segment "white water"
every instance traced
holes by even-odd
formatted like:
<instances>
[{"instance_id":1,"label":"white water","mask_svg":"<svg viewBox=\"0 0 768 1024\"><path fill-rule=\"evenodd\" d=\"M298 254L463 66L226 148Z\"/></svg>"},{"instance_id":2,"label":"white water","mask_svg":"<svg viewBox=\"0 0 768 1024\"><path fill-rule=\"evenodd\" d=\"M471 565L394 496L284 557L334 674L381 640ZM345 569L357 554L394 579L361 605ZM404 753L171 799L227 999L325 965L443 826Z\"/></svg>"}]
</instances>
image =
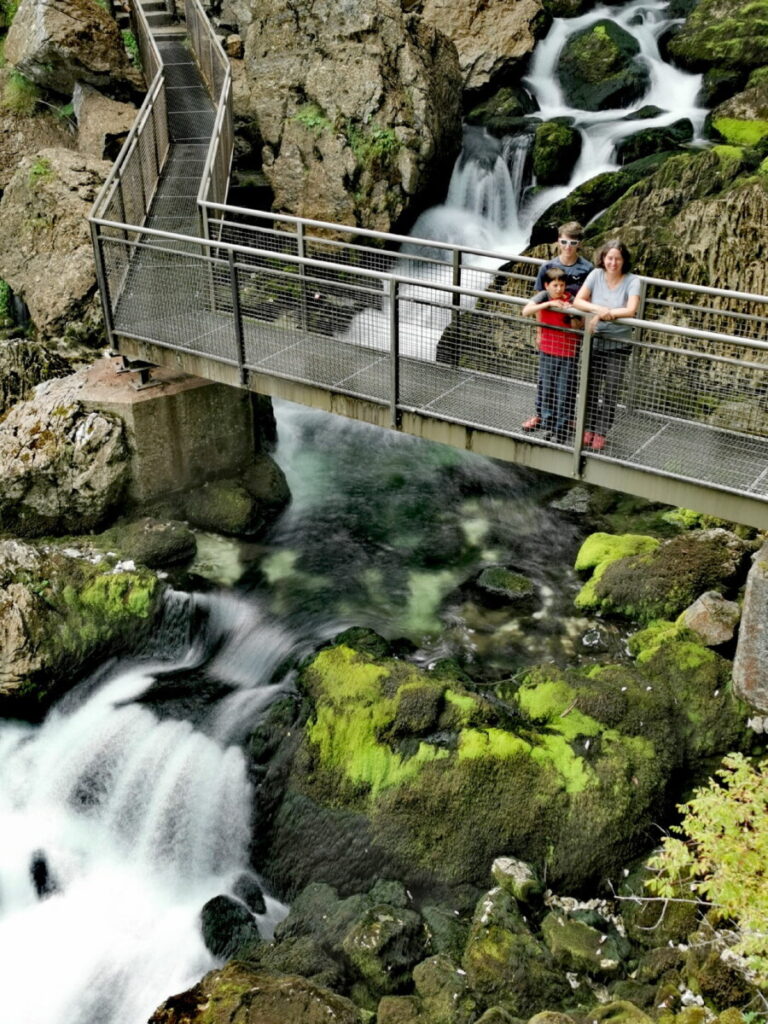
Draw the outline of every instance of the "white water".
<instances>
[{"instance_id":1,"label":"white water","mask_svg":"<svg viewBox=\"0 0 768 1024\"><path fill-rule=\"evenodd\" d=\"M81 703L66 701L39 728L8 722L0 725L0 958L4 984L2 1021L15 1024L143 1024L163 999L190 986L216 964L200 938L199 913L206 900L229 891L236 878L249 870L247 853L251 826L251 791L241 750L194 727L189 721L158 717L154 710L134 702L164 671L190 667L201 653L193 642L187 655L177 662L121 669ZM268 671L269 654L256 660L248 681L243 667L256 645L256 637L247 652L241 622L232 614L233 630L226 628L226 609L219 608L215 627L228 635L215 659L219 678L225 676L229 650L233 671L227 682L238 687L240 726L252 725L259 709L274 696L274 687L258 688L259 670ZM56 890L41 899L33 882L30 864L41 852ZM220 736L233 731L232 697L219 703L211 731ZM267 899L267 913L254 919L267 936L286 910L276 900ZM277 636L258 634L277 659Z\"/></svg>"},{"instance_id":2,"label":"white water","mask_svg":"<svg viewBox=\"0 0 768 1024\"><path fill-rule=\"evenodd\" d=\"M665 12L666 0L635 0L622 8L600 6L574 19L555 18L547 36L537 45L526 84L540 107L529 119L543 121L569 116L582 137L582 153L572 169L567 185L543 188L526 198L525 166L532 136L528 133L499 140L479 128L465 128L465 148L457 159L444 203L427 210L416 221L411 232L414 238L430 239L501 255L463 258L472 268L462 271L461 285L480 291L486 288L498 267L526 248L534 222L554 203L568 195L574 188L600 173L618 169L616 146L624 138L643 129L666 126L687 117L694 128L694 144L699 144L706 111L695 103L701 84L701 75L689 74L661 61L657 40L672 22ZM638 57L649 69L649 87L644 96L629 107L590 112L570 106L558 83L556 72L559 55L569 36L602 19L610 19L633 35L641 47ZM405 356L434 361L440 337L450 322L450 294L428 284L402 286L398 308L400 352ZM385 298L382 310L367 309L355 317L342 340L371 348L389 351L391 298ZM419 262L418 255L438 260L446 258L439 248L412 244L403 248L406 257L398 266L398 272L434 284L451 285L451 267ZM626 120L627 115L649 104L660 108L662 113L650 119ZM474 306L474 298L462 297L463 305Z\"/></svg>"}]
</instances>

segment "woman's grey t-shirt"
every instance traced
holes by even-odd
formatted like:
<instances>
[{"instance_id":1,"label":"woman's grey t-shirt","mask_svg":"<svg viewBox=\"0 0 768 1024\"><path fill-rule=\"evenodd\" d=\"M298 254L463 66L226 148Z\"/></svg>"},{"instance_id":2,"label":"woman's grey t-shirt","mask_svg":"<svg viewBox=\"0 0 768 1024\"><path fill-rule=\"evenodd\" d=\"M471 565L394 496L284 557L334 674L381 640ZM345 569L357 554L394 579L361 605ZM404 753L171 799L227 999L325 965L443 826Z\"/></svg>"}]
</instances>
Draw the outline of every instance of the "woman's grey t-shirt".
<instances>
[{"instance_id":1,"label":"woman's grey t-shirt","mask_svg":"<svg viewBox=\"0 0 768 1024\"><path fill-rule=\"evenodd\" d=\"M583 284L590 289L591 302L609 308L620 308L626 306L630 297L641 294L641 283L639 277L630 273L624 275L614 289L607 285L605 271L600 268L595 268L590 273ZM632 336L632 327L618 319L618 321L599 321L595 332L599 339L601 349L611 349L620 346L612 344L630 341Z\"/></svg>"}]
</instances>

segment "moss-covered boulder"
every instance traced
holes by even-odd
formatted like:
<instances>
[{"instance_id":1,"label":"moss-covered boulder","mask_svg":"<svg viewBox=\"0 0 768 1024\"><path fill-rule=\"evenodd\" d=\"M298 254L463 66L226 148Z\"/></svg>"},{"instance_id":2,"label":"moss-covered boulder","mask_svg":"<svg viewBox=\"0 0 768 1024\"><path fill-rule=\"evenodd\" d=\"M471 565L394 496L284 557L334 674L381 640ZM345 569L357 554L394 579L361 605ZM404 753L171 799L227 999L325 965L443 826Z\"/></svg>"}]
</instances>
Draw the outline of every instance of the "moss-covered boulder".
<instances>
[{"instance_id":1,"label":"moss-covered boulder","mask_svg":"<svg viewBox=\"0 0 768 1024\"><path fill-rule=\"evenodd\" d=\"M150 1018L149 1024L229 1024L236 1020L241 1024L286 1024L289 1020L306 1024L364 1024L363 1012L348 999L299 976L258 971L238 961L232 961L223 968L209 973L194 987L165 1001Z\"/></svg>"},{"instance_id":2,"label":"moss-covered boulder","mask_svg":"<svg viewBox=\"0 0 768 1024\"><path fill-rule=\"evenodd\" d=\"M546 915L541 924L542 938L557 963L566 969L596 977L611 977L617 974L621 966L622 955L616 937L601 931L589 924L559 911L553 911Z\"/></svg>"},{"instance_id":3,"label":"moss-covered boulder","mask_svg":"<svg viewBox=\"0 0 768 1024\"><path fill-rule=\"evenodd\" d=\"M748 81L746 89L727 99L716 107L709 116L708 123L716 139L736 146L755 146L768 135L768 67L753 72Z\"/></svg>"},{"instance_id":4,"label":"moss-covered boulder","mask_svg":"<svg viewBox=\"0 0 768 1024\"><path fill-rule=\"evenodd\" d=\"M502 136L510 134L524 126L524 118L538 109L536 102L523 86L505 86L489 98L471 109L466 117L466 123L483 127L495 135Z\"/></svg>"},{"instance_id":5,"label":"moss-covered boulder","mask_svg":"<svg viewBox=\"0 0 768 1024\"><path fill-rule=\"evenodd\" d=\"M752 69L765 65L768 42L768 14L762 0L700 0L687 18L680 32L668 44L669 54L682 66L692 71L704 71L713 66L726 69Z\"/></svg>"},{"instance_id":6,"label":"moss-covered boulder","mask_svg":"<svg viewBox=\"0 0 768 1024\"><path fill-rule=\"evenodd\" d=\"M747 547L741 539L723 528L688 532L661 544L653 538L611 537L605 534L597 534L588 539L577 557L576 568L582 570L594 567L592 577L577 595L576 604L581 608L617 613L644 623L677 616L705 591L713 590L720 592L737 581L747 556ZM621 557L616 557L622 543L636 547Z\"/></svg>"},{"instance_id":7,"label":"moss-covered boulder","mask_svg":"<svg viewBox=\"0 0 768 1024\"><path fill-rule=\"evenodd\" d=\"M163 588L155 575L146 569L123 566L105 558L97 564L74 550L32 546L11 540L0 542L0 702L4 714L39 717L57 695L74 682L92 664L107 654L115 654L140 641L151 627L160 604Z\"/></svg>"},{"instance_id":8,"label":"moss-covered boulder","mask_svg":"<svg viewBox=\"0 0 768 1024\"><path fill-rule=\"evenodd\" d=\"M534 174L538 185L545 186L564 184L569 181L575 164L581 152L582 142L580 133L571 125L562 121L549 121L538 125L535 132L532 157Z\"/></svg>"},{"instance_id":9,"label":"moss-covered boulder","mask_svg":"<svg viewBox=\"0 0 768 1024\"><path fill-rule=\"evenodd\" d=\"M628 164L655 154L675 150L692 140L693 136L693 125L689 119L685 118L679 120L668 126L643 129L626 137L618 144L616 155L619 164Z\"/></svg>"},{"instance_id":10,"label":"moss-covered boulder","mask_svg":"<svg viewBox=\"0 0 768 1024\"><path fill-rule=\"evenodd\" d=\"M571 36L561 52L557 72L560 83L571 106L591 111L626 106L643 95L649 80L648 69L637 59L639 44L629 33L610 20L603 19Z\"/></svg>"},{"instance_id":11,"label":"moss-covered boulder","mask_svg":"<svg viewBox=\"0 0 768 1024\"><path fill-rule=\"evenodd\" d=\"M681 634L660 631L651 637L633 665L608 665L564 673L552 666L531 669L519 683L499 686L491 701L471 691L449 675L434 676L396 658L373 658L340 644L317 653L302 675L310 713L291 763L263 856L264 870L279 888L321 880L363 888L384 871L411 884L483 884L495 856L515 856L546 872L548 883L575 888L614 871L647 843L647 831L668 800L676 798L676 782L716 752L728 750L742 735L742 719L728 687L728 662ZM430 687L430 719L400 715L401 704ZM322 845L311 839L322 833Z\"/></svg>"},{"instance_id":12,"label":"moss-covered boulder","mask_svg":"<svg viewBox=\"0 0 768 1024\"><path fill-rule=\"evenodd\" d=\"M196 540L194 534L185 523L177 521L163 521L147 516L117 524L93 539L92 544L103 552L115 551L124 559L128 559L150 568L158 568L179 563L193 558L196 551Z\"/></svg>"},{"instance_id":13,"label":"moss-covered boulder","mask_svg":"<svg viewBox=\"0 0 768 1024\"><path fill-rule=\"evenodd\" d=\"M675 946L685 941L687 935L696 929L698 917L698 906L681 884L679 900L661 901L650 896L644 884L650 876L649 870L644 863L633 870L622 883L618 891L621 898L621 913L627 935L636 946L646 948Z\"/></svg>"}]
</instances>

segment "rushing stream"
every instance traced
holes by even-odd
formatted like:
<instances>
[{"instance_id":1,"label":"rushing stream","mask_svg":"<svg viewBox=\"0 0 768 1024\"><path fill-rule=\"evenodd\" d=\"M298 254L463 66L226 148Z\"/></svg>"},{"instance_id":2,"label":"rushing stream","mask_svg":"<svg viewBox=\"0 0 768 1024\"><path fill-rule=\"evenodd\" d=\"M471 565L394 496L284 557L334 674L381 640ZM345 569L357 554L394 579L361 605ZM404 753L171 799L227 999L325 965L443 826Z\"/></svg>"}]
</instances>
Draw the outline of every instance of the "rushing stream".
<instances>
[{"instance_id":1,"label":"rushing stream","mask_svg":"<svg viewBox=\"0 0 768 1024\"><path fill-rule=\"evenodd\" d=\"M280 445L277 456L289 478L294 502L262 543L250 545L202 537L197 569L223 584L191 595L172 594L151 652L105 665L94 677L79 684L40 726L0 723L0 960L5 980L2 1019L10 1024L141 1024L165 997L190 985L215 964L199 935L201 905L253 870L247 855L253 797L240 744L278 693L292 686L297 660L348 625L369 625L401 645L402 653L427 667L440 657L455 656L480 683L504 678L535 659L573 660L596 642L594 629L571 615L574 582L568 569L579 539L572 523L547 507L549 481L532 473L317 413L284 406L278 410ZM555 84L552 70L567 33L607 15L634 32L652 72L647 102L666 111L644 127L690 117L698 133L704 113L695 106L699 80L660 63L656 40L667 24L661 3L636 2L621 8L600 8L569 22L559 18L538 49L528 81L545 117L571 115L585 140L570 186L524 199L525 143L519 139L479 141L496 149L494 158L459 160L445 205L424 214L413 233L512 253L523 248L535 216L576 184L612 165L615 141L639 126L622 110L591 114L570 109ZM519 618L480 607L469 583L484 565L508 564L534 581L539 599L537 612ZM258 926L267 936L286 909L269 896Z\"/></svg>"}]
</instances>

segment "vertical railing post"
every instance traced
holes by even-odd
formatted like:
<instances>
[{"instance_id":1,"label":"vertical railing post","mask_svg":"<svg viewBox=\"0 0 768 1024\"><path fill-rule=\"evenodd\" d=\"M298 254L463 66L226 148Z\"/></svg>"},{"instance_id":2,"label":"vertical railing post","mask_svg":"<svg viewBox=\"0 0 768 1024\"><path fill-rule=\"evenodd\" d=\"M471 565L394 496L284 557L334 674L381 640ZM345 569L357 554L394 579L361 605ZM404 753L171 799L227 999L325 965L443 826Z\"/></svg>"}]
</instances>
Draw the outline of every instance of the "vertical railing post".
<instances>
[{"instance_id":1,"label":"vertical railing post","mask_svg":"<svg viewBox=\"0 0 768 1024\"><path fill-rule=\"evenodd\" d=\"M398 279L389 277L390 291L389 321L390 355L390 404L391 426L399 430L400 422L399 399L399 378L400 374L399 353L399 322Z\"/></svg>"},{"instance_id":2,"label":"vertical railing post","mask_svg":"<svg viewBox=\"0 0 768 1024\"><path fill-rule=\"evenodd\" d=\"M106 331L110 350L115 348L114 341L115 336L113 314L107 274L105 269L102 239L97 225L91 221L91 233L94 250L96 255L95 266L97 279L103 311Z\"/></svg>"},{"instance_id":3,"label":"vertical railing post","mask_svg":"<svg viewBox=\"0 0 768 1024\"><path fill-rule=\"evenodd\" d=\"M593 334L585 320L579 360L579 376L575 412L574 435L574 459L572 477L581 479L582 471L582 442L586 420L586 413L589 396L589 381Z\"/></svg>"},{"instance_id":4,"label":"vertical railing post","mask_svg":"<svg viewBox=\"0 0 768 1024\"><path fill-rule=\"evenodd\" d=\"M300 293L300 326L302 330L308 331L308 316L306 286L306 269L303 261L306 255L305 244L304 224L300 222L297 226L297 255L301 261L298 266Z\"/></svg>"},{"instance_id":5,"label":"vertical railing post","mask_svg":"<svg viewBox=\"0 0 768 1024\"><path fill-rule=\"evenodd\" d=\"M246 387L248 382L247 370L245 364L246 359L239 289L239 277L233 249L228 250L233 320L240 373L240 383L242 387Z\"/></svg>"},{"instance_id":6,"label":"vertical railing post","mask_svg":"<svg viewBox=\"0 0 768 1024\"><path fill-rule=\"evenodd\" d=\"M636 406L635 396L640 369L639 365L641 350L638 346L633 345L629 360L627 379L627 384L625 392L625 408L631 412ZM647 290L647 282L642 280L638 309L636 315L636 319L645 319L645 313Z\"/></svg>"}]
</instances>

